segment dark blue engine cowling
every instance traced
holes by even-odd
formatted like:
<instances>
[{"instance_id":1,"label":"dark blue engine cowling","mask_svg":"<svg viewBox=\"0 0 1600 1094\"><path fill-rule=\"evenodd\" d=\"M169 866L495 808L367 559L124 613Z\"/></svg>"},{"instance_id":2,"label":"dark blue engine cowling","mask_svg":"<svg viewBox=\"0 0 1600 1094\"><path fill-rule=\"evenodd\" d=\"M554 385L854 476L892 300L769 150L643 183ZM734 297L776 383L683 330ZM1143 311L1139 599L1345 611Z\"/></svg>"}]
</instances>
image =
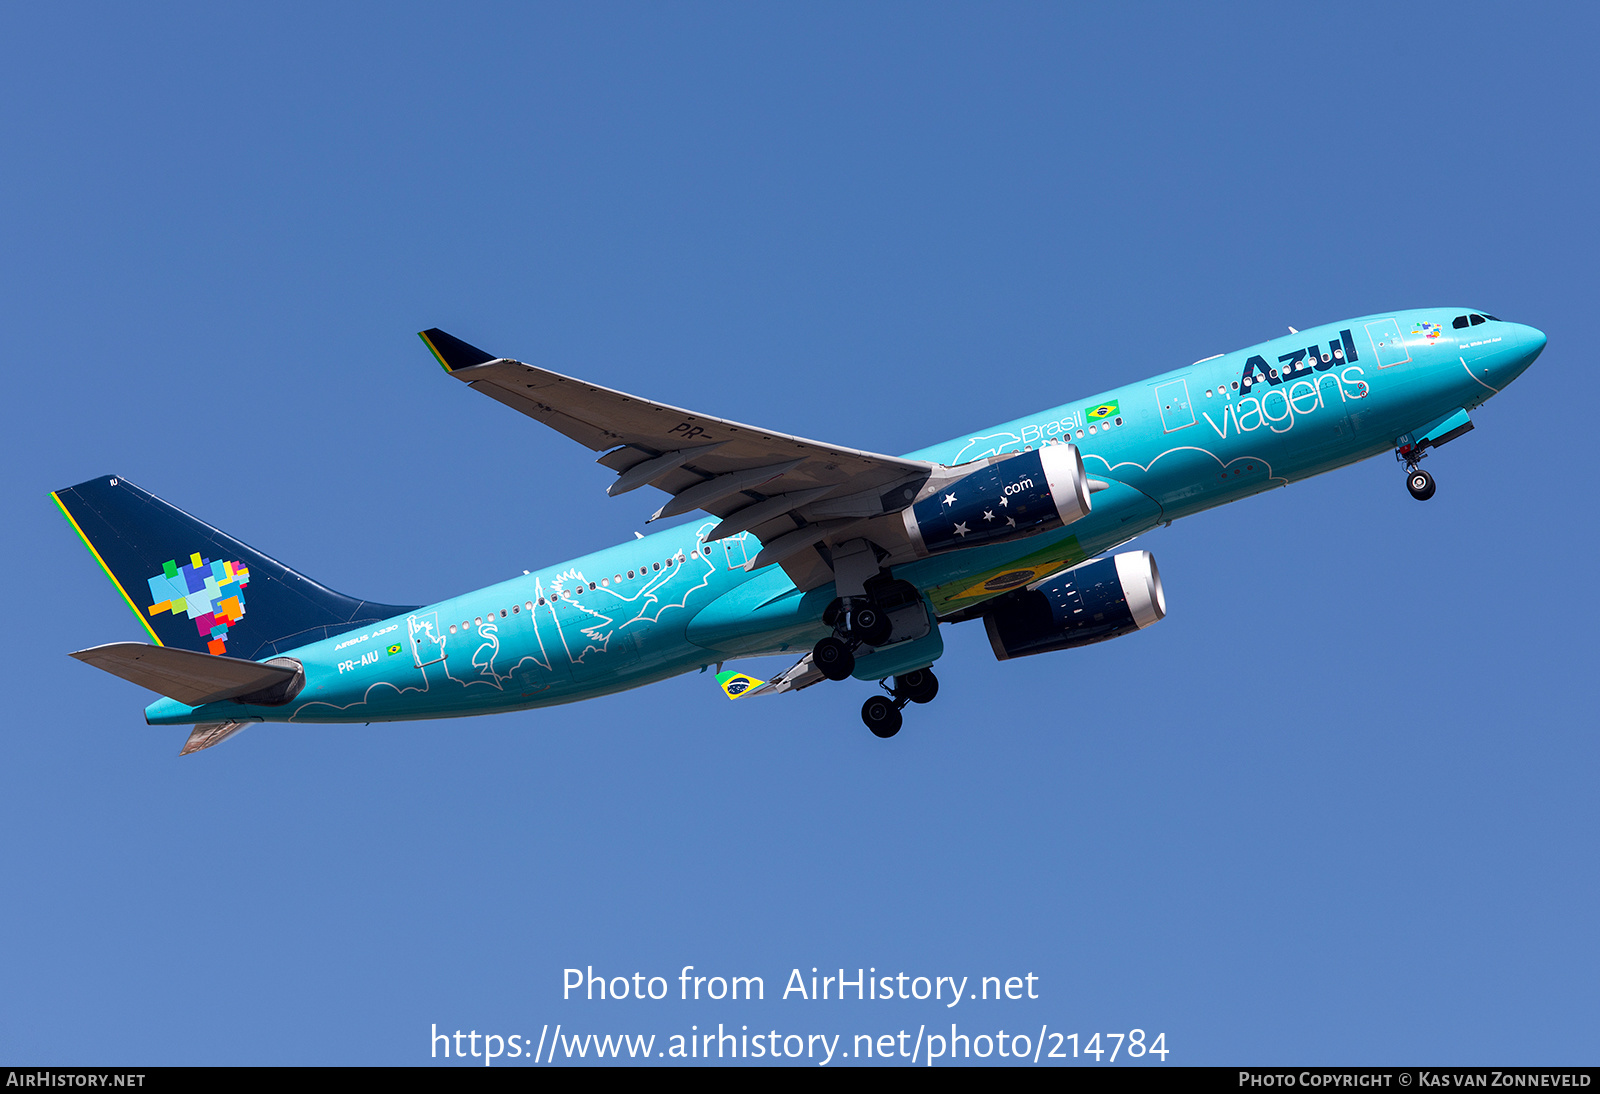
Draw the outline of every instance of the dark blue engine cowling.
<instances>
[{"instance_id":1,"label":"dark blue engine cowling","mask_svg":"<svg viewBox=\"0 0 1600 1094\"><path fill-rule=\"evenodd\" d=\"M1053 445L992 462L951 483L945 485L904 511L907 532L924 553L964 548L1035 533L1074 522L1090 512L1089 488L1081 457L1075 445Z\"/></svg>"},{"instance_id":2,"label":"dark blue engine cowling","mask_svg":"<svg viewBox=\"0 0 1600 1094\"><path fill-rule=\"evenodd\" d=\"M1018 590L992 600L984 616L994 654L1000 660L1082 646L1127 634L1156 622L1165 615L1165 603L1159 573L1149 551L1132 551L1087 563L1049 579L1035 589Z\"/></svg>"}]
</instances>

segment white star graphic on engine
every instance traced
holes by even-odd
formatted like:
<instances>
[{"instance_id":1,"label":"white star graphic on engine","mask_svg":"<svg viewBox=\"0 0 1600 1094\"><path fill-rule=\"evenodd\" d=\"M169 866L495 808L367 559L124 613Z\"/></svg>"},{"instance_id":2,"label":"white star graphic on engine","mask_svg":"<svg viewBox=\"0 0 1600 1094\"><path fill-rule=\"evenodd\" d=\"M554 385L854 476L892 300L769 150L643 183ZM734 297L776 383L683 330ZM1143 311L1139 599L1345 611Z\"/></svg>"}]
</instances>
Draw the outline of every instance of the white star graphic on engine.
<instances>
[{"instance_id":1,"label":"white star graphic on engine","mask_svg":"<svg viewBox=\"0 0 1600 1094\"><path fill-rule=\"evenodd\" d=\"M945 495L943 500L943 504L948 505L952 505L956 502L956 497L953 493Z\"/></svg>"},{"instance_id":2,"label":"white star graphic on engine","mask_svg":"<svg viewBox=\"0 0 1600 1094\"><path fill-rule=\"evenodd\" d=\"M1000 500L999 504L1003 507L1008 506L1008 498L1004 496Z\"/></svg>"},{"instance_id":3,"label":"white star graphic on engine","mask_svg":"<svg viewBox=\"0 0 1600 1094\"><path fill-rule=\"evenodd\" d=\"M991 521L995 519L995 513L991 510L985 510L983 514L983 519L986 521Z\"/></svg>"},{"instance_id":4,"label":"white star graphic on engine","mask_svg":"<svg viewBox=\"0 0 1600 1094\"><path fill-rule=\"evenodd\" d=\"M969 530L967 526L964 522L956 523L954 530L955 534L964 537L968 534Z\"/></svg>"},{"instance_id":5,"label":"white star graphic on engine","mask_svg":"<svg viewBox=\"0 0 1600 1094\"><path fill-rule=\"evenodd\" d=\"M1016 527L1016 522L1013 518L1007 517L1007 523L1008 527Z\"/></svg>"}]
</instances>

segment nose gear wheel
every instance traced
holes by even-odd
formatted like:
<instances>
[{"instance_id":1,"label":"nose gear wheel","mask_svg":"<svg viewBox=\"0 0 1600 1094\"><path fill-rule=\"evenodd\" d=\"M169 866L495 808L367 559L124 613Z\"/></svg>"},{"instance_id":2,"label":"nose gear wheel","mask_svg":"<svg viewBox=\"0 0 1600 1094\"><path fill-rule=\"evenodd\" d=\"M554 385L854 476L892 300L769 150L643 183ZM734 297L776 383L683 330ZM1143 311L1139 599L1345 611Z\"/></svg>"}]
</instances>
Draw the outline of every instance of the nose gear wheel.
<instances>
[{"instance_id":1,"label":"nose gear wheel","mask_svg":"<svg viewBox=\"0 0 1600 1094\"><path fill-rule=\"evenodd\" d=\"M1407 487L1412 496L1420 501L1425 501L1433 497L1436 491L1436 483L1430 473L1419 468L1414 468L1408 473Z\"/></svg>"}]
</instances>

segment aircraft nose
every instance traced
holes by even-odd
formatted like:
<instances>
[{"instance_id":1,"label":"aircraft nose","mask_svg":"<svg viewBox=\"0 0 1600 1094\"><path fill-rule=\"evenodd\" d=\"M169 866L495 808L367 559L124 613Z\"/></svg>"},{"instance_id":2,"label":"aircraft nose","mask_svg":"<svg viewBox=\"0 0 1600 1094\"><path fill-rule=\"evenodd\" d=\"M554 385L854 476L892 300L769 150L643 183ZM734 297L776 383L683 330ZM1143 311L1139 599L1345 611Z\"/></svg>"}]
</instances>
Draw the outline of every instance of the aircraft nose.
<instances>
[{"instance_id":1,"label":"aircraft nose","mask_svg":"<svg viewBox=\"0 0 1600 1094\"><path fill-rule=\"evenodd\" d=\"M1502 388L1529 368L1545 347L1547 339L1543 332L1533 327L1521 324L1508 324L1512 329L1508 332L1501 352L1490 354L1476 363L1495 389Z\"/></svg>"}]
</instances>

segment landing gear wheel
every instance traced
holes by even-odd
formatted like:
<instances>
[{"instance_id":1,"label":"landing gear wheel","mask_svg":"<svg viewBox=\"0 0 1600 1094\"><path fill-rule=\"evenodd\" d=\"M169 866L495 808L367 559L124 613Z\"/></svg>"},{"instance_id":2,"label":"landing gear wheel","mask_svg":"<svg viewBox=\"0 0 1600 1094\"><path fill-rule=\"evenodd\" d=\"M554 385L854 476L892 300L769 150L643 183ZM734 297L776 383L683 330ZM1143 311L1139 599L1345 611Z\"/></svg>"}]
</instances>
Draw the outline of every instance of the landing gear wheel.
<instances>
[{"instance_id":1,"label":"landing gear wheel","mask_svg":"<svg viewBox=\"0 0 1600 1094\"><path fill-rule=\"evenodd\" d=\"M879 646L888 639L892 631L892 624L885 614L876 607L861 607L852 613L851 624L851 635L868 646Z\"/></svg>"},{"instance_id":2,"label":"landing gear wheel","mask_svg":"<svg viewBox=\"0 0 1600 1094\"><path fill-rule=\"evenodd\" d=\"M862 720L875 736L885 739L892 737L899 731L902 725L902 715L894 702L887 697L879 695L868 698L862 708Z\"/></svg>"},{"instance_id":3,"label":"landing gear wheel","mask_svg":"<svg viewBox=\"0 0 1600 1094\"><path fill-rule=\"evenodd\" d=\"M1430 473L1421 469L1414 469L1409 472L1407 483L1407 487L1412 496L1420 501L1425 501L1431 498L1436 493L1436 483Z\"/></svg>"},{"instance_id":4,"label":"landing gear wheel","mask_svg":"<svg viewBox=\"0 0 1600 1094\"><path fill-rule=\"evenodd\" d=\"M915 703L922 704L932 701L937 695L939 686L937 678L931 670L923 669L903 674L895 678L894 694Z\"/></svg>"},{"instance_id":5,"label":"landing gear wheel","mask_svg":"<svg viewBox=\"0 0 1600 1094\"><path fill-rule=\"evenodd\" d=\"M830 636L822 639L814 646L812 653L813 664L828 680L841 681L851 676L855 666L855 657L848 644L837 637Z\"/></svg>"}]
</instances>

